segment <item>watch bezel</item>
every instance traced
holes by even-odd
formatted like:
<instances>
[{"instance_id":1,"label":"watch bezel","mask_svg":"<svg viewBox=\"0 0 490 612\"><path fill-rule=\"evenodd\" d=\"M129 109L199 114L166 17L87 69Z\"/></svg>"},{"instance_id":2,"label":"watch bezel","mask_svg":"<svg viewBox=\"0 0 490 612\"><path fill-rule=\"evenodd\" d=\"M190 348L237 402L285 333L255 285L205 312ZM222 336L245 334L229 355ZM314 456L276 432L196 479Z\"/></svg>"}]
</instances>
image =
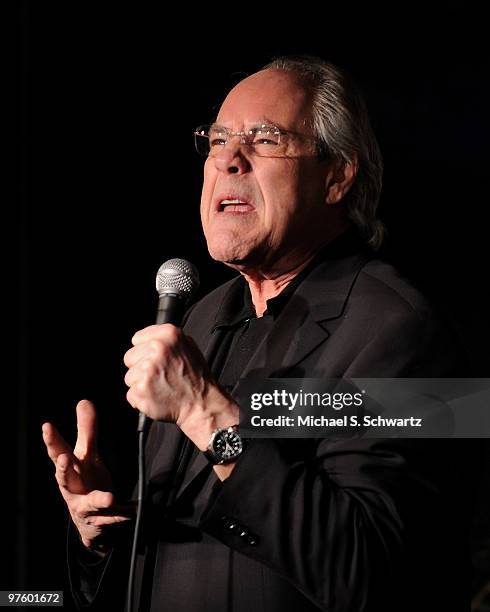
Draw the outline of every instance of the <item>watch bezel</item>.
<instances>
[{"instance_id":1,"label":"watch bezel","mask_svg":"<svg viewBox=\"0 0 490 612\"><path fill-rule=\"evenodd\" d=\"M210 460L213 465L217 465L226 464L234 461L242 454L244 445L241 437L238 431L238 425L233 425L227 428L217 428L212 434L207 448L205 452L206 457ZM230 435L233 434L238 440L241 446L236 450L234 449L233 455L224 457L215 446L218 436Z\"/></svg>"}]
</instances>

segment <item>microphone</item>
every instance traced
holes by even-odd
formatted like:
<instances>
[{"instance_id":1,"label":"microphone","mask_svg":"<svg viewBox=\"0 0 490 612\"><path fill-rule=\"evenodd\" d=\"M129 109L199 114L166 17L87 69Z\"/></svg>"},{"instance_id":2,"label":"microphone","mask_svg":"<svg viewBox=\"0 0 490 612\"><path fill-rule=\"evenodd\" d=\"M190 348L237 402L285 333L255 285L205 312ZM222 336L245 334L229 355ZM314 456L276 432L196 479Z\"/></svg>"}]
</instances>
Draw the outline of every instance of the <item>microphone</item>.
<instances>
[{"instance_id":1,"label":"microphone","mask_svg":"<svg viewBox=\"0 0 490 612\"><path fill-rule=\"evenodd\" d=\"M197 269L191 263L183 259L175 258L167 261L162 264L159 269L156 276L156 287L159 297L158 307L156 319L156 325L167 323L180 326L188 303L195 294L199 286L199 275ZM145 413L140 413L138 425L138 431L144 430L147 419Z\"/></svg>"}]
</instances>

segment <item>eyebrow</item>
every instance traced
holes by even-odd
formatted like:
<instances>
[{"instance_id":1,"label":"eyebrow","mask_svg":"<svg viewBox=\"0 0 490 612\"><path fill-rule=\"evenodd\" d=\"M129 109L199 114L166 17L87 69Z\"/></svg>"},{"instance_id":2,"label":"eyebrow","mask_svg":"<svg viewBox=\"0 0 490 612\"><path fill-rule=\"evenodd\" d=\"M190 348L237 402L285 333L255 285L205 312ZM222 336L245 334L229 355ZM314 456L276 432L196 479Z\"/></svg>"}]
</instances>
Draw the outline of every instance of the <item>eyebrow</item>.
<instances>
[{"instance_id":1,"label":"eyebrow","mask_svg":"<svg viewBox=\"0 0 490 612\"><path fill-rule=\"evenodd\" d=\"M247 129L250 129L254 127L259 127L263 125L271 127L276 127L283 131L291 131L281 125L276 121L266 117L262 117L253 122L251 122ZM217 122L214 122L210 125L215 128L220 128L226 130L232 129L227 127Z\"/></svg>"}]
</instances>

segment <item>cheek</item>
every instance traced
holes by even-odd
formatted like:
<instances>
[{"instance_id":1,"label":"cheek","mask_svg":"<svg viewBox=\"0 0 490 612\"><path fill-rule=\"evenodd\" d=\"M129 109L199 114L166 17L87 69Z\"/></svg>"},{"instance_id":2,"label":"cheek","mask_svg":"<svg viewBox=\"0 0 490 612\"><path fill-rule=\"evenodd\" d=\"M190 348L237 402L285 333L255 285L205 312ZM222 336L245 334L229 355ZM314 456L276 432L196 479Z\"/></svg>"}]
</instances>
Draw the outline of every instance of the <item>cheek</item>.
<instances>
[{"instance_id":1,"label":"cheek","mask_svg":"<svg viewBox=\"0 0 490 612\"><path fill-rule=\"evenodd\" d=\"M203 218L210 211L214 189L216 181L216 177L209 163L208 159L205 164L204 169L203 183L201 195L201 215Z\"/></svg>"},{"instance_id":2,"label":"cheek","mask_svg":"<svg viewBox=\"0 0 490 612\"><path fill-rule=\"evenodd\" d=\"M269 222L280 223L283 219L291 216L300 208L302 195L303 191L300 187L299 175L297 165L293 161L285 166L284 162L288 160L281 160L281 165L276 172L266 175L261 182L262 190L266 204L266 216Z\"/></svg>"}]
</instances>

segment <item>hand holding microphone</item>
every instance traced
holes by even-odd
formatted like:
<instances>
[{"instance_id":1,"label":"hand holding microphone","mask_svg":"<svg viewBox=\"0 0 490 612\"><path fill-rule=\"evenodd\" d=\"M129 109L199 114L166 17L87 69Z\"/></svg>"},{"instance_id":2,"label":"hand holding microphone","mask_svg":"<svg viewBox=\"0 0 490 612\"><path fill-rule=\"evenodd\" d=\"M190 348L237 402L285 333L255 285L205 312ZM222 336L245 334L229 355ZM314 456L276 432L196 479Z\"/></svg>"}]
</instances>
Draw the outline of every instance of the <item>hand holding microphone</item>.
<instances>
[{"instance_id":1,"label":"hand holding microphone","mask_svg":"<svg viewBox=\"0 0 490 612\"><path fill-rule=\"evenodd\" d=\"M177 422L181 408L191 401L195 388L199 387L207 366L191 339L185 336L179 328L183 318L187 304L197 290L199 283L199 276L195 267L188 261L181 259L171 259L161 265L156 276L156 287L159 297L156 324L139 331L132 338L133 347L124 355L124 363L129 368L124 380L129 388L127 395L128 402L140 411L139 431L143 428L146 416L156 420Z\"/></svg>"},{"instance_id":2,"label":"hand holding microphone","mask_svg":"<svg viewBox=\"0 0 490 612\"><path fill-rule=\"evenodd\" d=\"M124 355L124 362L128 369L124 380L129 388L127 395L128 402L146 416L156 420L176 423L200 450L206 450L212 432L218 427L227 427L239 422L238 407L218 386L211 376L206 361L192 339L176 326L181 323L187 301L197 288L198 276L193 266L184 260L174 259L163 264L157 275L157 288L160 297L156 324L139 331L132 338L133 347Z\"/></svg>"}]
</instances>

